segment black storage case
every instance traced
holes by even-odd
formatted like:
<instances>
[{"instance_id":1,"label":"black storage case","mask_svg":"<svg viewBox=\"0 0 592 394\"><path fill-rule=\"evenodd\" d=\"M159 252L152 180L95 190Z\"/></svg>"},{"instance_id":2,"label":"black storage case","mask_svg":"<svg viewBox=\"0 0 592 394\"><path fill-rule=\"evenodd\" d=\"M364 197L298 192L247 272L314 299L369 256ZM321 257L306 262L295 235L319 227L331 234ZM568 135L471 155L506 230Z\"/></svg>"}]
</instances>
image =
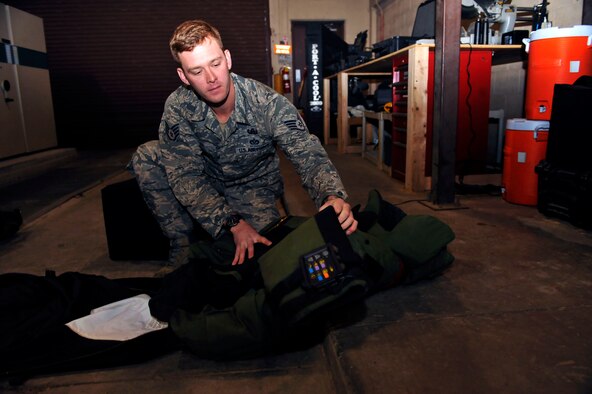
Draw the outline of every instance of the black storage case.
<instances>
[{"instance_id":1,"label":"black storage case","mask_svg":"<svg viewBox=\"0 0 592 394\"><path fill-rule=\"evenodd\" d=\"M555 84L546 155L545 159L536 166L535 170L538 175L538 196L537 207L540 212L546 215L558 217L568 221L577 226L588 229L592 229L592 163L589 152L592 147L592 121L589 112L592 107L592 76L582 76L573 85L561 84Z\"/></svg>"},{"instance_id":2,"label":"black storage case","mask_svg":"<svg viewBox=\"0 0 592 394\"><path fill-rule=\"evenodd\" d=\"M404 36L394 36L390 38L377 43L373 44L372 52L374 52L376 58L381 57L404 48L411 45L415 44L416 41L420 39L420 37Z\"/></svg>"},{"instance_id":3,"label":"black storage case","mask_svg":"<svg viewBox=\"0 0 592 394\"><path fill-rule=\"evenodd\" d=\"M134 178L106 186L101 191L103 211L109 254L111 260L168 260L169 241L163 234L156 220L147 206L144 200L136 180Z\"/></svg>"},{"instance_id":4,"label":"black storage case","mask_svg":"<svg viewBox=\"0 0 592 394\"><path fill-rule=\"evenodd\" d=\"M577 226L587 229L592 229L592 171L572 171L560 168L547 161L543 160L535 169L538 175L538 197L537 204L539 212L568 221Z\"/></svg>"}]
</instances>

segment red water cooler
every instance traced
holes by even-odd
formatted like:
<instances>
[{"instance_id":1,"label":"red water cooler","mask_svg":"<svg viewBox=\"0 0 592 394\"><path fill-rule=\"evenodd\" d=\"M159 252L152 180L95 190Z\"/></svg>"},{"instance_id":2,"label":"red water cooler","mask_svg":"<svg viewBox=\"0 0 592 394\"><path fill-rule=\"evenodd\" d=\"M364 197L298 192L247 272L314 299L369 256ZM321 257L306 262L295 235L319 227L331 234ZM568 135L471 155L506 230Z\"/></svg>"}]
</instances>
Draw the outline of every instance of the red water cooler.
<instances>
[{"instance_id":1,"label":"red water cooler","mask_svg":"<svg viewBox=\"0 0 592 394\"><path fill-rule=\"evenodd\" d=\"M582 75L592 75L592 25L579 25L568 28L551 27L538 30L531 33L529 39L524 39L528 60L525 100L525 111L526 119L508 119L505 136L502 181L502 196L508 202L536 207L538 199L538 176L534 169L546 155L547 144L552 108L554 88L556 84L572 84Z\"/></svg>"},{"instance_id":2,"label":"red water cooler","mask_svg":"<svg viewBox=\"0 0 592 394\"><path fill-rule=\"evenodd\" d=\"M527 119L538 120L550 120L551 116L553 93L555 84L573 84L581 75L592 75L592 25L578 25L568 28L561 28L555 27L536 30L530 34L530 38L524 40L528 57L527 75L525 101L525 114Z\"/></svg>"},{"instance_id":3,"label":"red water cooler","mask_svg":"<svg viewBox=\"0 0 592 394\"><path fill-rule=\"evenodd\" d=\"M508 119L503 152L502 196L506 201L517 204L533 206L537 206L538 186L538 177L534 169L545 157L549 127L549 121L519 119Z\"/></svg>"}]
</instances>

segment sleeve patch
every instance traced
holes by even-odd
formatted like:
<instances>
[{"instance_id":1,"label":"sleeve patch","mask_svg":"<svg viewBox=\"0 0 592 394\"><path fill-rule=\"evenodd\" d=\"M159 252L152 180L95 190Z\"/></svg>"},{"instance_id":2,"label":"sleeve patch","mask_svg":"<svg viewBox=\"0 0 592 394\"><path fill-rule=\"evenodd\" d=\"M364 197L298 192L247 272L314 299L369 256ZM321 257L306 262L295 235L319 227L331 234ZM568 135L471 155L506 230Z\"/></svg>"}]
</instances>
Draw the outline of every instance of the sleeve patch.
<instances>
[{"instance_id":1,"label":"sleeve patch","mask_svg":"<svg viewBox=\"0 0 592 394\"><path fill-rule=\"evenodd\" d=\"M175 125L169 127L168 123L167 122L165 133L170 141L175 141L177 138L179 134L179 124L175 124Z\"/></svg>"},{"instance_id":2,"label":"sleeve patch","mask_svg":"<svg viewBox=\"0 0 592 394\"><path fill-rule=\"evenodd\" d=\"M296 120L288 120L283 122L290 130L303 131L305 130L305 126L302 120L298 119L294 119Z\"/></svg>"}]
</instances>

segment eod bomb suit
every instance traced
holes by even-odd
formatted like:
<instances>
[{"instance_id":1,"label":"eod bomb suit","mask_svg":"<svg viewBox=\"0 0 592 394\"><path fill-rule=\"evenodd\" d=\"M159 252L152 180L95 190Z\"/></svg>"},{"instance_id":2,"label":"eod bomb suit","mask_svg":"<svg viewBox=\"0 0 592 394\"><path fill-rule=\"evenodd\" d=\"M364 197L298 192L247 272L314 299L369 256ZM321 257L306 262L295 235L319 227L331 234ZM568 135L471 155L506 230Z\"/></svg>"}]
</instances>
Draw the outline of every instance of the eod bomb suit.
<instances>
[{"instance_id":1,"label":"eod bomb suit","mask_svg":"<svg viewBox=\"0 0 592 394\"><path fill-rule=\"evenodd\" d=\"M197 244L194 248L194 260L165 277L163 289L150 300L151 313L159 320L167 321L174 332L192 352L201 357L218 359L251 357L284 349L297 338L312 337L326 326L331 312L360 301L369 295L396 285L413 283L419 280L439 275L455 260L446 247L455 237L450 227L435 217L426 215L407 215L400 209L384 200L377 191L371 191L365 209L356 213L360 228L350 236L344 235L333 209L325 209L311 218L290 217L263 232L275 243L258 252L256 257L241 266L231 266L233 248L232 239L220 239L211 244Z\"/></svg>"}]
</instances>

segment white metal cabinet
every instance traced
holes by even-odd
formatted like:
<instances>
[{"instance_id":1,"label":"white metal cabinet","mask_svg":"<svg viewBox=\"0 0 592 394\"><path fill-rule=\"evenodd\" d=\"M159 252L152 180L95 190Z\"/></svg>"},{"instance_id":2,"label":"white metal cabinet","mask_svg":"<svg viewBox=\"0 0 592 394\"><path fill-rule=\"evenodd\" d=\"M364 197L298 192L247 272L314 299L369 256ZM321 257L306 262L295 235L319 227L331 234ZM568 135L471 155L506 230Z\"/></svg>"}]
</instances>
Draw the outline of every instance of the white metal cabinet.
<instances>
[{"instance_id":1,"label":"white metal cabinet","mask_svg":"<svg viewBox=\"0 0 592 394\"><path fill-rule=\"evenodd\" d=\"M0 158L16 155L27 151L27 147L23 125L22 114L17 89L16 64L0 63L0 89L2 93L0 96Z\"/></svg>"},{"instance_id":2,"label":"white metal cabinet","mask_svg":"<svg viewBox=\"0 0 592 394\"><path fill-rule=\"evenodd\" d=\"M47 68L46 48L43 24L43 19L12 7L0 3L0 33L2 56L0 60L6 63L0 63L0 83L2 96L0 100L0 158L51 148L57 146L57 141L49 72Z\"/></svg>"}]
</instances>

